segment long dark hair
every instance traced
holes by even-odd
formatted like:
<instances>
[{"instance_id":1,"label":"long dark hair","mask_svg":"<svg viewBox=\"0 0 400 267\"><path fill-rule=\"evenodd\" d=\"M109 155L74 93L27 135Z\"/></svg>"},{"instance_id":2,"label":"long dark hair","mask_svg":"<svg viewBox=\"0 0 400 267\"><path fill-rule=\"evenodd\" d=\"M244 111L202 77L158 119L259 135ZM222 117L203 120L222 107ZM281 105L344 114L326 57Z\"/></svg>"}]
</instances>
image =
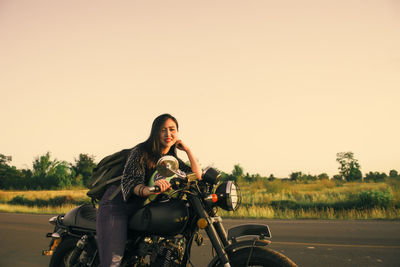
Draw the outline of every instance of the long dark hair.
<instances>
[{"instance_id":1,"label":"long dark hair","mask_svg":"<svg viewBox=\"0 0 400 267\"><path fill-rule=\"evenodd\" d=\"M142 164L146 164L149 168L154 168L158 159L162 156L161 149L160 138L161 128L167 119L172 119L175 123L178 131L179 127L178 122L175 117L167 113L158 116L153 122L151 130L150 135L146 141L140 144L144 150L143 157L142 155L141 162ZM176 149L175 144L169 150L168 154L176 157Z\"/></svg>"}]
</instances>

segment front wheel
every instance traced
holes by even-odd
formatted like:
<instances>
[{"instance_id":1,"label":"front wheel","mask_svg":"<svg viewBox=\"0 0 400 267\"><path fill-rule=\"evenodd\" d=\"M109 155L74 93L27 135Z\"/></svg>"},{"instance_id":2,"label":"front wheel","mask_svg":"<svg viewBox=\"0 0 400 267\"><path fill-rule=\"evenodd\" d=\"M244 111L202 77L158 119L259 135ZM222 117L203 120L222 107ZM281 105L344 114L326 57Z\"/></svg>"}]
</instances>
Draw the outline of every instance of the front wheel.
<instances>
[{"instance_id":1,"label":"front wheel","mask_svg":"<svg viewBox=\"0 0 400 267\"><path fill-rule=\"evenodd\" d=\"M262 247L255 247L253 248L249 247L245 247L232 252L229 255L230 265L233 267L254 266L269 267L298 267L294 262L284 255L278 252L268 248ZM223 266L217 262L217 263L212 266L217 267Z\"/></svg>"}]
</instances>

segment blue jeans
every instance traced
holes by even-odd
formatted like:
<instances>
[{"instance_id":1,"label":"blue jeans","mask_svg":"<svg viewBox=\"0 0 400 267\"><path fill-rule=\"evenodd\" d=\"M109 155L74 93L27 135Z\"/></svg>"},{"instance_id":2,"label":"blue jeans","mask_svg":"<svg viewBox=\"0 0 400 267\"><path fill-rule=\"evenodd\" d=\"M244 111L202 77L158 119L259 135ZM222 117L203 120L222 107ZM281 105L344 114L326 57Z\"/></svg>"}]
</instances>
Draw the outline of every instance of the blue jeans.
<instances>
[{"instance_id":1,"label":"blue jeans","mask_svg":"<svg viewBox=\"0 0 400 267\"><path fill-rule=\"evenodd\" d=\"M120 265L125 249L127 238L128 226L129 218L141 207L142 207L145 200L135 196L132 196L130 201L124 202L121 192L113 200L109 200L110 195L117 189L117 185L111 185L106 191L99 204L96 224L97 238L101 267L117 267Z\"/></svg>"}]
</instances>

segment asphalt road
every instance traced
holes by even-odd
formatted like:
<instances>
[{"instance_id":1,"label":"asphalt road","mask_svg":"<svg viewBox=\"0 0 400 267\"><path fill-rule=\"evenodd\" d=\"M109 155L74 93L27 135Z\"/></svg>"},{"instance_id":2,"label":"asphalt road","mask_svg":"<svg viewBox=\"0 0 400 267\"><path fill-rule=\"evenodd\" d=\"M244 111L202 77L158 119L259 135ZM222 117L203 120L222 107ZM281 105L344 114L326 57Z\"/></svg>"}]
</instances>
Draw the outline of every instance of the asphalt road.
<instances>
[{"instance_id":1,"label":"asphalt road","mask_svg":"<svg viewBox=\"0 0 400 267\"><path fill-rule=\"evenodd\" d=\"M269 225L272 233L272 243L269 247L284 254L301 266L339 266L343 267L352 266L400 266L400 221L336 221L302 220L293 221L279 220L231 220L225 219L224 224L227 229L235 225L246 223L264 223ZM48 248L49 239L45 237L46 232L51 232L52 226L47 222L51 215L36 215L0 213L0 267L22 267L27 266L31 267L48 266L49 258L41 255L42 249ZM211 258L210 241L206 238L204 244L200 247L194 246L192 252L192 263L197 267L206 266Z\"/></svg>"}]
</instances>

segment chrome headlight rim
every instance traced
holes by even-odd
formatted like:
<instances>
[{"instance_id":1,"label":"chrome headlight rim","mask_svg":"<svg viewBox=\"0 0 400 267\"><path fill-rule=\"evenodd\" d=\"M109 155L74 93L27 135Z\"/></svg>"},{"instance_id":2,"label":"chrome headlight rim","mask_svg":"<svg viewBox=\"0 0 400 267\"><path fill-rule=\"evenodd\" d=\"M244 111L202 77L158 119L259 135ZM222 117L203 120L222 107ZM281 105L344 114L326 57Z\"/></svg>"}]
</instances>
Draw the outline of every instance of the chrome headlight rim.
<instances>
[{"instance_id":1,"label":"chrome headlight rim","mask_svg":"<svg viewBox=\"0 0 400 267\"><path fill-rule=\"evenodd\" d=\"M234 181L228 180L230 181L225 181L219 184L216 189L215 192L218 198L216 205L225 210L230 211L235 211L240 207L241 201L241 195L240 188L235 181Z\"/></svg>"}]
</instances>

